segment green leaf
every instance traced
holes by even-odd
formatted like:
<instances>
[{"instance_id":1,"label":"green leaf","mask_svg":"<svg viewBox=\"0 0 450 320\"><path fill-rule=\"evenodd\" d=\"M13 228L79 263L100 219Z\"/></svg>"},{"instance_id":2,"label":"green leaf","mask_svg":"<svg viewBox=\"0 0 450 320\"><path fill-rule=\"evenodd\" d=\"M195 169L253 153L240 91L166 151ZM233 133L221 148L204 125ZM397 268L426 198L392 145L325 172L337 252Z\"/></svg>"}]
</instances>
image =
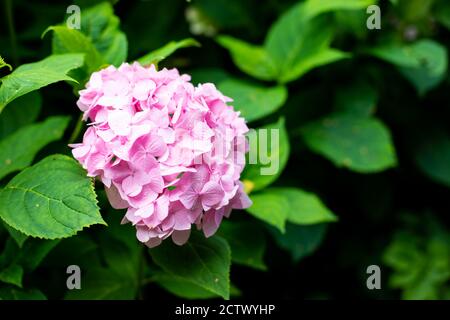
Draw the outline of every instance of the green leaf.
<instances>
[{"instance_id":1,"label":"green leaf","mask_svg":"<svg viewBox=\"0 0 450 320\"><path fill-rule=\"evenodd\" d=\"M72 236L84 228L96 223L105 224L100 214L91 180L87 177L85 172L76 161L66 156L54 155L46 158L33 166L26 169L13 178L0 193L0 217L8 224L26 235L48 239L62 238Z\"/></svg>"},{"instance_id":2,"label":"green leaf","mask_svg":"<svg viewBox=\"0 0 450 320\"><path fill-rule=\"evenodd\" d=\"M37 90L50 84L61 81L76 81L67 75L69 71L82 66L83 62L83 55L79 54L64 54L62 55L52 55L38 62L21 65L10 74L0 79L2 83L0 87L0 113L6 105L15 99L32 91Z\"/></svg>"},{"instance_id":3,"label":"green leaf","mask_svg":"<svg viewBox=\"0 0 450 320\"><path fill-rule=\"evenodd\" d=\"M130 300L136 298L138 287L139 265L139 257L136 252L130 251L128 247L123 243L114 239L109 239L111 240L102 244L107 267L96 266L88 267L83 278L81 290L74 290L68 291L66 298L71 300L75 299L92 300Z\"/></svg>"},{"instance_id":4,"label":"green leaf","mask_svg":"<svg viewBox=\"0 0 450 320\"><path fill-rule=\"evenodd\" d=\"M149 53L142 57L137 60L140 64L145 65L156 64L162 60L166 59L169 55L173 54L177 50L183 48L195 46L199 47L201 45L196 40L191 38L189 38L179 41L172 41L167 44L161 48L160 48Z\"/></svg>"},{"instance_id":5,"label":"green leaf","mask_svg":"<svg viewBox=\"0 0 450 320\"><path fill-rule=\"evenodd\" d=\"M23 268L19 265L14 264L0 271L0 281L17 286L18 287L22 288L22 286Z\"/></svg>"},{"instance_id":6,"label":"green leaf","mask_svg":"<svg viewBox=\"0 0 450 320\"><path fill-rule=\"evenodd\" d=\"M24 273L28 273L34 271L51 250L55 247L58 241L52 241L36 239L29 239L20 249L18 246L10 237L6 242L5 248L1 255L0 264L0 280L17 286L22 287L22 278Z\"/></svg>"},{"instance_id":7,"label":"green leaf","mask_svg":"<svg viewBox=\"0 0 450 320\"><path fill-rule=\"evenodd\" d=\"M326 222L333 222L337 221L337 217L329 210L315 194L307 192L297 188L280 187L266 189L264 192L267 194L275 194L284 197L288 201L289 207L287 214L287 220L292 223L304 225L307 225Z\"/></svg>"},{"instance_id":8,"label":"green leaf","mask_svg":"<svg viewBox=\"0 0 450 320\"><path fill-rule=\"evenodd\" d=\"M338 61L352 56L348 53L346 53L339 50L333 49L324 49L311 56L303 57L294 65L290 67L286 67L279 79L279 82L284 83L295 80L305 74L309 71L315 68Z\"/></svg>"},{"instance_id":9,"label":"green leaf","mask_svg":"<svg viewBox=\"0 0 450 320\"><path fill-rule=\"evenodd\" d=\"M15 263L23 267L24 271L29 273L35 270L42 262L45 258L53 249L58 244L59 240L46 240L30 238L28 239L20 250L20 252L17 247L15 252L18 252L15 257Z\"/></svg>"},{"instance_id":10,"label":"green leaf","mask_svg":"<svg viewBox=\"0 0 450 320\"><path fill-rule=\"evenodd\" d=\"M345 114L335 114L307 125L301 129L306 144L315 152L322 155L332 161L339 167L345 167L351 170L363 173L379 172L390 167L394 167L397 163L395 151L389 131L382 122L374 118L358 117Z\"/></svg>"},{"instance_id":11,"label":"green leaf","mask_svg":"<svg viewBox=\"0 0 450 320\"><path fill-rule=\"evenodd\" d=\"M206 239L196 231L190 237L189 242L182 246L177 246L170 241L164 241L163 244L150 250L153 261L165 271L175 276L183 279L195 285L219 295L225 299L229 299L230 293L229 273L230 267L230 248L225 240L217 236Z\"/></svg>"},{"instance_id":12,"label":"green leaf","mask_svg":"<svg viewBox=\"0 0 450 320\"><path fill-rule=\"evenodd\" d=\"M420 94L423 94L435 87L442 81L446 73L448 63L447 52L446 48L440 44L432 40L424 39L409 45L395 44L384 45L370 49L368 53L397 66L402 74L414 85Z\"/></svg>"},{"instance_id":13,"label":"green leaf","mask_svg":"<svg viewBox=\"0 0 450 320\"><path fill-rule=\"evenodd\" d=\"M394 271L389 280L389 284L391 287L404 290L402 294L403 299L421 300L428 299L435 300L444 298L444 291L448 286L450 279L450 235L438 222L428 225L429 220L419 222L423 226L427 226L428 228L423 237L419 235L424 233L416 230L401 230L396 233L393 240L386 249L383 258L384 263L393 269Z\"/></svg>"},{"instance_id":14,"label":"green leaf","mask_svg":"<svg viewBox=\"0 0 450 320\"><path fill-rule=\"evenodd\" d=\"M368 6L372 5L377 3L377 0L335 0L331 1L327 0L307 0L305 3L306 11L308 16L312 17L326 12L340 10L363 10L365 11Z\"/></svg>"},{"instance_id":15,"label":"green leaf","mask_svg":"<svg viewBox=\"0 0 450 320\"><path fill-rule=\"evenodd\" d=\"M359 83L359 82L338 89L335 101L335 109L339 112L351 114L356 116L367 117L372 115L375 113L376 105L378 99L378 95L375 89L371 86L366 83Z\"/></svg>"},{"instance_id":16,"label":"green leaf","mask_svg":"<svg viewBox=\"0 0 450 320\"><path fill-rule=\"evenodd\" d=\"M114 15L114 9L110 2L103 2L87 9L83 9L81 21L81 32L88 37L106 62L116 66L117 67L127 60L128 45L126 35L119 29L120 21L118 17Z\"/></svg>"},{"instance_id":17,"label":"green leaf","mask_svg":"<svg viewBox=\"0 0 450 320\"><path fill-rule=\"evenodd\" d=\"M262 193L251 194L251 199L253 203L251 207L247 209L248 212L257 218L279 229L283 234L285 231L285 225L288 215L290 205L286 197L279 194L274 194L267 192L260 192Z\"/></svg>"},{"instance_id":18,"label":"green leaf","mask_svg":"<svg viewBox=\"0 0 450 320\"><path fill-rule=\"evenodd\" d=\"M39 114L41 109L42 101L41 97L38 91L34 91L19 98L11 102L8 108L5 108L3 112L0 115L0 140L4 138L8 135L19 129L24 126L28 125L34 122L37 118Z\"/></svg>"},{"instance_id":19,"label":"green leaf","mask_svg":"<svg viewBox=\"0 0 450 320\"><path fill-rule=\"evenodd\" d=\"M284 118L280 118L278 122L259 128L255 131L251 131L248 135L249 141L250 154L252 154L259 159L249 159L242 175L242 180L247 180L251 184L254 191L260 190L269 185L277 179L286 165L289 157L290 148L288 136L285 126L285 122Z\"/></svg>"},{"instance_id":20,"label":"green leaf","mask_svg":"<svg viewBox=\"0 0 450 320\"><path fill-rule=\"evenodd\" d=\"M75 29L70 29L65 26L51 26L43 33L45 34L49 31L53 31L52 44L52 52L55 54L82 53L84 54L84 61L86 68L85 70L88 75L93 72L98 70L98 69L107 62L100 54L92 42L90 38L89 38L81 32ZM82 78L78 80L83 80Z\"/></svg>"},{"instance_id":21,"label":"green leaf","mask_svg":"<svg viewBox=\"0 0 450 320\"><path fill-rule=\"evenodd\" d=\"M233 105L236 111L240 111L242 116L249 122L262 118L274 112L284 104L287 98L287 89L283 86L278 86L270 88L264 87L240 80L232 79L228 79L219 83L218 88L226 95L233 99Z\"/></svg>"},{"instance_id":22,"label":"green leaf","mask_svg":"<svg viewBox=\"0 0 450 320\"><path fill-rule=\"evenodd\" d=\"M28 237L24 234L11 227L5 223L4 224L4 225L6 229L12 238L16 241L17 245L21 248Z\"/></svg>"},{"instance_id":23,"label":"green leaf","mask_svg":"<svg viewBox=\"0 0 450 320\"><path fill-rule=\"evenodd\" d=\"M229 221L223 221L218 231L218 235L226 239L230 246L231 250L231 258L234 263L265 271L267 268L263 260L264 254L266 247L266 240L263 232L257 225L252 222L244 221L233 222Z\"/></svg>"},{"instance_id":24,"label":"green leaf","mask_svg":"<svg viewBox=\"0 0 450 320\"><path fill-rule=\"evenodd\" d=\"M326 224L319 224L304 226L288 223L286 225L286 231L283 235L277 230L273 228L269 228L277 244L291 254L293 260L297 262L301 259L313 253L323 241L326 231Z\"/></svg>"},{"instance_id":25,"label":"green leaf","mask_svg":"<svg viewBox=\"0 0 450 320\"><path fill-rule=\"evenodd\" d=\"M4 287L0 288L0 300L46 300L46 298L44 294L40 291L36 289L20 289L10 286L6 287Z\"/></svg>"},{"instance_id":26,"label":"green leaf","mask_svg":"<svg viewBox=\"0 0 450 320\"><path fill-rule=\"evenodd\" d=\"M84 272L81 290L70 290L66 295L66 299L93 299L97 300L104 299L132 299L136 298L139 287L139 281L141 264L145 262L142 260L143 246L136 239L136 232L134 227L130 225L120 225L122 213L108 208L106 219L109 227L101 233L98 247L105 263L92 263L92 254L98 260L98 255L95 251L97 248L96 244L89 242L89 238L83 239L87 246L91 248L89 251L81 251L78 245L73 242L69 245L75 249L76 258L68 257L72 262L80 266ZM80 237L74 237L66 240L75 239ZM67 244L63 248L67 248Z\"/></svg>"},{"instance_id":27,"label":"green leaf","mask_svg":"<svg viewBox=\"0 0 450 320\"><path fill-rule=\"evenodd\" d=\"M264 48L249 44L241 40L228 36L220 36L215 40L223 47L229 50L233 61L240 70L260 80L275 80L277 73L277 68L276 64L268 54Z\"/></svg>"},{"instance_id":28,"label":"green leaf","mask_svg":"<svg viewBox=\"0 0 450 320\"><path fill-rule=\"evenodd\" d=\"M272 26L267 35L264 46L267 53L277 65L277 78L279 82L283 83L291 81L296 79L315 67L323 65L348 57L348 54L329 48L333 35L333 30L328 18L321 16L315 17L320 13L337 8L332 6L323 6L323 1L305 1L294 6L281 16ZM321 4L321 7L315 7L313 3Z\"/></svg>"},{"instance_id":29,"label":"green leaf","mask_svg":"<svg viewBox=\"0 0 450 320\"><path fill-rule=\"evenodd\" d=\"M450 139L447 135L427 136L427 140L419 146L415 153L415 160L420 169L433 180L449 187L450 187Z\"/></svg>"},{"instance_id":30,"label":"green leaf","mask_svg":"<svg viewBox=\"0 0 450 320\"><path fill-rule=\"evenodd\" d=\"M38 151L51 142L61 139L65 129L69 122L69 118L57 116L55 117L51 117L43 122L30 125L22 128L0 141L0 150L3 150L0 154L0 179L10 173L24 168L30 165Z\"/></svg>"}]
</instances>

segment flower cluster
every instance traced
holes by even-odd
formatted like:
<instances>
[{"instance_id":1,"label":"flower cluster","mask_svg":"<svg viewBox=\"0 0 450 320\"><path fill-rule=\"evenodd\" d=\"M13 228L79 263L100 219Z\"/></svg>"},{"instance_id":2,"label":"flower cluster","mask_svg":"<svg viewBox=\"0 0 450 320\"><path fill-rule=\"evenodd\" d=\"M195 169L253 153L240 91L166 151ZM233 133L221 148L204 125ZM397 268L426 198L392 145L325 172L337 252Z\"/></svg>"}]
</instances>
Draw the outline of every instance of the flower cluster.
<instances>
[{"instance_id":1,"label":"flower cluster","mask_svg":"<svg viewBox=\"0 0 450 320\"><path fill-rule=\"evenodd\" d=\"M252 204L244 191L239 178L245 164L245 153L248 147L244 138L248 129L243 118L227 104L231 99L223 95L210 83L193 86L188 75L180 75L176 69L165 69L157 71L153 65L147 68L136 63L130 64L124 63L118 68L110 66L98 72L93 73L85 89L81 91L77 105L84 113L84 119L90 122L82 143L71 145L74 156L87 171L89 176L98 177L105 185L109 201L114 208L127 209L123 222L131 222L136 228L137 239L150 247L159 245L163 239L171 236L173 241L181 246L189 237L192 224L196 225L208 237L215 233L223 217L228 217L232 208L242 209Z\"/></svg>"}]
</instances>

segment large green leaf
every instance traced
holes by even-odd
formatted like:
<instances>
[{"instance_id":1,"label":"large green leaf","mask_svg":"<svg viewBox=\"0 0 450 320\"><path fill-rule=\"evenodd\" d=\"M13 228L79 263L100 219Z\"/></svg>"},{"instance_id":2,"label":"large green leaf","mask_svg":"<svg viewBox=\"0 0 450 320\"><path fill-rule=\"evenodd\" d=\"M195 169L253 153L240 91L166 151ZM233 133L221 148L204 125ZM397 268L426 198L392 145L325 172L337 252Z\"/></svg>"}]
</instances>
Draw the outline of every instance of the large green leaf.
<instances>
[{"instance_id":1,"label":"large green leaf","mask_svg":"<svg viewBox=\"0 0 450 320\"><path fill-rule=\"evenodd\" d=\"M104 224L97 205L96 197L91 180L87 177L85 172L76 161L66 156L54 155L46 158L35 165L24 170L13 178L0 193L0 217L8 224L19 231L30 236L48 239L62 238L72 236L84 228L97 223Z\"/></svg>"},{"instance_id":2,"label":"large green leaf","mask_svg":"<svg viewBox=\"0 0 450 320\"><path fill-rule=\"evenodd\" d=\"M85 34L91 41L106 62L111 64L117 66L126 61L127 57L128 45L126 35L119 29L120 21L118 17L114 15L114 11L110 2L103 2L87 9L83 9L81 21L81 32Z\"/></svg>"},{"instance_id":3,"label":"large green leaf","mask_svg":"<svg viewBox=\"0 0 450 320\"><path fill-rule=\"evenodd\" d=\"M46 145L51 142L61 139L65 129L69 122L69 118L57 116L48 118L46 121L26 126L0 141L0 150L2 151L0 154L0 179L10 173L24 168L31 164L37 152Z\"/></svg>"},{"instance_id":4,"label":"large green leaf","mask_svg":"<svg viewBox=\"0 0 450 320\"><path fill-rule=\"evenodd\" d=\"M389 131L382 122L374 118L361 117L345 114L335 114L305 126L301 131L306 143L313 151L326 157L340 167L343 166L355 171L363 173L378 172L394 166L397 164L395 151Z\"/></svg>"},{"instance_id":5,"label":"large green leaf","mask_svg":"<svg viewBox=\"0 0 450 320\"><path fill-rule=\"evenodd\" d=\"M220 36L216 38L220 45L229 50L233 61L240 70L260 80L272 80L276 78L277 74L277 68L276 64L263 47L249 44L241 40L228 36Z\"/></svg>"},{"instance_id":6,"label":"large green leaf","mask_svg":"<svg viewBox=\"0 0 450 320\"><path fill-rule=\"evenodd\" d=\"M265 192L260 193L252 194L251 199L253 203L251 207L247 209L248 212L257 218L279 229L283 234L285 230L285 224L287 219L290 206L288 199L282 195Z\"/></svg>"},{"instance_id":7,"label":"large green leaf","mask_svg":"<svg viewBox=\"0 0 450 320\"><path fill-rule=\"evenodd\" d=\"M41 108L42 100L40 95L38 91L33 91L11 102L8 108L5 108L3 112L0 115L0 140L4 138L8 135L19 129L24 126L32 123L36 120L40 112Z\"/></svg>"},{"instance_id":8,"label":"large green leaf","mask_svg":"<svg viewBox=\"0 0 450 320\"><path fill-rule=\"evenodd\" d=\"M180 41L172 41L160 48L149 53L142 57L137 60L140 64L145 65L156 64L162 60L166 59L169 55L173 54L177 50L183 48L194 46L201 46L196 40L191 38L188 38Z\"/></svg>"},{"instance_id":9,"label":"large green leaf","mask_svg":"<svg viewBox=\"0 0 450 320\"><path fill-rule=\"evenodd\" d=\"M286 82L294 80L313 68L345 57L345 54L328 48L332 39L333 33L329 20L323 17L312 18L307 12L307 6L304 2L296 5L285 13L270 29L265 42L265 48L269 55L277 65L277 79L281 82Z\"/></svg>"},{"instance_id":10,"label":"large green leaf","mask_svg":"<svg viewBox=\"0 0 450 320\"><path fill-rule=\"evenodd\" d=\"M238 221L234 222L228 221L223 221L218 231L218 235L226 239L230 246L231 250L231 256L234 263L243 265L261 270L266 270L267 268L263 261L266 245L266 240L261 228L253 222L243 221Z\"/></svg>"},{"instance_id":11,"label":"large green leaf","mask_svg":"<svg viewBox=\"0 0 450 320\"><path fill-rule=\"evenodd\" d=\"M315 194L307 192L297 188L281 187L276 187L264 190L264 194L275 194L284 197L288 201L289 207L287 214L287 220L292 223L304 225L308 225L312 224L337 221L337 217L329 210Z\"/></svg>"},{"instance_id":12,"label":"large green leaf","mask_svg":"<svg viewBox=\"0 0 450 320\"><path fill-rule=\"evenodd\" d=\"M264 87L240 80L232 79L230 78L219 83L218 88L226 95L230 97L234 100L232 104L237 111L240 111L242 116L248 121L253 121L264 117L274 112L283 105L287 97L287 89L283 86L269 87Z\"/></svg>"},{"instance_id":13,"label":"large green leaf","mask_svg":"<svg viewBox=\"0 0 450 320\"><path fill-rule=\"evenodd\" d=\"M280 118L278 122L259 128L255 131L250 132L249 136L250 154L258 158L252 160L252 162L248 163L242 175L242 180L246 180L251 186L252 190L260 190L272 183L278 178L286 165L289 157L290 148L288 136L286 131L284 118ZM278 136L278 140L272 141L272 134L275 140ZM256 159L256 163L252 163Z\"/></svg>"},{"instance_id":14,"label":"large green leaf","mask_svg":"<svg viewBox=\"0 0 450 320\"><path fill-rule=\"evenodd\" d=\"M62 54L60 55L52 55L38 62L21 65L10 74L0 79L2 83L0 87L0 113L6 105L15 99L30 92L59 81L73 81L75 80L67 75L68 72L83 65L83 54Z\"/></svg>"},{"instance_id":15,"label":"large green leaf","mask_svg":"<svg viewBox=\"0 0 450 320\"><path fill-rule=\"evenodd\" d=\"M227 300L230 295L230 285L229 276L231 255L230 248L225 240L217 236L206 239L197 232L193 232L188 242L182 246L178 246L172 243L170 239L163 242L163 244L150 250L153 261L161 267L165 271L176 276L221 296Z\"/></svg>"},{"instance_id":16,"label":"large green leaf","mask_svg":"<svg viewBox=\"0 0 450 320\"><path fill-rule=\"evenodd\" d=\"M85 70L87 75L99 69L102 65L106 64L106 60L101 55L92 42L90 38L89 38L81 32L75 29L71 29L65 26L51 26L44 32L53 31L52 44L52 52L55 54L80 53L84 54L84 61L86 68Z\"/></svg>"},{"instance_id":17,"label":"large green leaf","mask_svg":"<svg viewBox=\"0 0 450 320\"><path fill-rule=\"evenodd\" d=\"M403 74L416 88L420 94L424 94L429 90L437 86L443 79L447 69L448 61L446 48L440 44L432 40L424 39L411 44L392 44L384 45L370 49L368 53L397 66Z\"/></svg>"}]
</instances>

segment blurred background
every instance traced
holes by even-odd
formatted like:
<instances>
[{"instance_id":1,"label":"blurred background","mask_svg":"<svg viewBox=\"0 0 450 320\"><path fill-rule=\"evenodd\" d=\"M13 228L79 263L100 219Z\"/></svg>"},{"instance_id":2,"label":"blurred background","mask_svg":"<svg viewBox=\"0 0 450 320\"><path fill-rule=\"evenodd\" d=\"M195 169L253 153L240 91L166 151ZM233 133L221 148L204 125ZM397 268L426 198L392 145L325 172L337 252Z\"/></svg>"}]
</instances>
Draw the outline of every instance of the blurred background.
<instances>
[{"instance_id":1,"label":"blurred background","mask_svg":"<svg viewBox=\"0 0 450 320\"><path fill-rule=\"evenodd\" d=\"M250 214L233 212L230 221L254 224L261 234L261 241L248 236L242 241L260 241L261 261L254 263L239 262L232 265L231 276L236 298L329 299L357 298L378 299L450 299L450 79L447 65L450 34L450 2L445 0L423 0L361 1L358 10L325 9L318 19L294 20L291 30L286 13L303 1L293 0L159 0L135 1L113 1L114 11L128 40L128 61L132 61L172 41L193 38L202 45L182 48L160 63L159 67L176 67L183 73L191 74L194 82L214 82L226 94L235 98L236 108L243 111L252 129L281 123L287 140L279 147L285 158L281 174L269 182L259 181L251 171L242 177L256 205ZM42 59L52 52L51 36L40 37L48 26L62 23L68 16L65 9L74 3L80 6L83 20L83 10L101 1L58 1L2 0L0 27L0 54L12 67ZM310 223L287 222L285 235L281 234L270 221L262 219L261 207L278 210L266 197L280 188L294 188L315 196L320 208L336 218ZM63 83L42 89L42 107L38 120L54 114L73 115L72 129L79 114L71 88ZM264 65L258 51L247 50L249 44L266 48L271 44L283 52L283 41L299 41L301 55L296 63L309 62L299 67L285 63L283 58L275 60L275 72L253 71ZM67 250L70 243L56 247L29 281L40 286L48 298L60 298L65 294L51 284L58 283L51 271L64 261L60 252ZM140 297L156 299L173 299L173 288L151 285L142 290ZM369 290L366 285L369 265L378 265L381 271L381 289ZM368 29L368 20L376 11L367 12L365 3L378 4L381 29ZM7 124L0 121L0 131L7 130ZM64 147L62 143L49 146L57 150ZM303 29L296 29L296 20ZM289 205L297 202L290 198Z\"/></svg>"}]
</instances>

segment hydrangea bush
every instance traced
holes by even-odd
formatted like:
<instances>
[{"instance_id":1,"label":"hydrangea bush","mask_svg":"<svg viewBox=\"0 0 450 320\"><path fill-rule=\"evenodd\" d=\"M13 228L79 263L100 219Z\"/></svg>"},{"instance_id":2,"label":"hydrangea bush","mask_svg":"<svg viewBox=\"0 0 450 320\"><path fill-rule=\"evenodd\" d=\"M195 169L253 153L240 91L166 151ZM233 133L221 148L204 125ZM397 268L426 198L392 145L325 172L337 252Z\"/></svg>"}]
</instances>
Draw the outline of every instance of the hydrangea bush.
<instances>
[{"instance_id":1,"label":"hydrangea bush","mask_svg":"<svg viewBox=\"0 0 450 320\"><path fill-rule=\"evenodd\" d=\"M450 238L448 214L450 146L448 95L448 39L450 27L450 3L446 0L285 0L281 1L237 0L94 1L76 0L73 4L6 0L0 5L5 16L0 24L0 299L151 299L154 304L167 299L251 298L255 299L358 298L448 299L450 295ZM382 269L381 290L369 290L365 282L377 265Z\"/></svg>"}]
</instances>

